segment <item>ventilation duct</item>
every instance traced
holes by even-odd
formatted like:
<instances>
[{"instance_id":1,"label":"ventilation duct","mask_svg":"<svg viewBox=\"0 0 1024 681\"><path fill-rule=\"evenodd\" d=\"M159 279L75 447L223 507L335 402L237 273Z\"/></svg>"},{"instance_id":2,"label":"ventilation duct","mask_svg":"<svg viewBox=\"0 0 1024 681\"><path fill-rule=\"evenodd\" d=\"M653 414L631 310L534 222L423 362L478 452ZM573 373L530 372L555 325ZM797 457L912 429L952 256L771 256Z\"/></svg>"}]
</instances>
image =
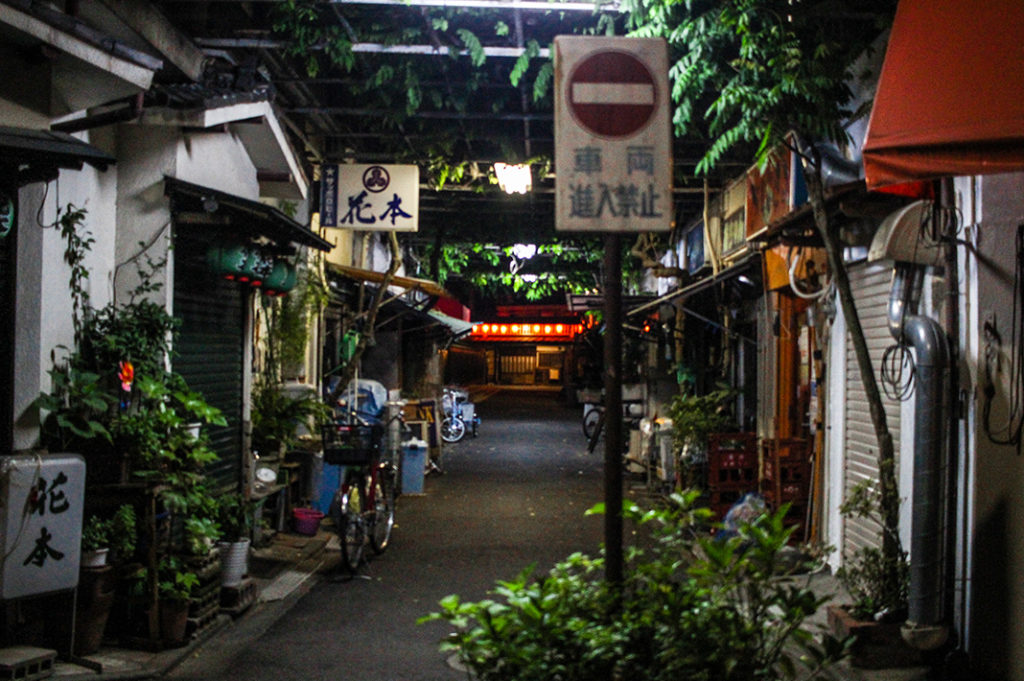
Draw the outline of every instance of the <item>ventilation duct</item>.
<instances>
[{"instance_id":1,"label":"ventilation duct","mask_svg":"<svg viewBox=\"0 0 1024 681\"><path fill-rule=\"evenodd\" d=\"M943 623L943 578L945 570L943 523L945 516L943 490L943 445L944 423L943 394L946 383L945 373L949 363L949 350L944 332L936 321L928 317L910 313L922 276L921 268L897 262L889 303L889 330L899 343L912 347L915 352L914 457L908 619L901 633L909 645L921 650L932 650L944 644L950 632Z\"/></svg>"},{"instance_id":2,"label":"ventilation duct","mask_svg":"<svg viewBox=\"0 0 1024 681\"><path fill-rule=\"evenodd\" d=\"M941 243L928 237L927 227L932 223L933 202L929 200L919 200L895 211L887 216L876 231L868 252L868 262L887 259L927 266L938 266L943 260L944 254Z\"/></svg>"}]
</instances>

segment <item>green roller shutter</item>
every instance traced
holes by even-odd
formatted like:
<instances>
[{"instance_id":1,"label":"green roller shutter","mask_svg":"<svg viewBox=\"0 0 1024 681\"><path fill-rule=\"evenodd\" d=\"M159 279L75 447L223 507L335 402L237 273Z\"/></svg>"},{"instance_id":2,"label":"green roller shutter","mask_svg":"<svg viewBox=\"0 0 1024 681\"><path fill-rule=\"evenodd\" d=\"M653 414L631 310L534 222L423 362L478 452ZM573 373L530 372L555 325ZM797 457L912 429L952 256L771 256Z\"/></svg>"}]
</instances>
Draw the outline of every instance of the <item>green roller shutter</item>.
<instances>
[{"instance_id":1,"label":"green roller shutter","mask_svg":"<svg viewBox=\"0 0 1024 681\"><path fill-rule=\"evenodd\" d=\"M173 359L173 368L185 378L190 388L201 393L210 404L222 410L228 422L226 427L206 427L211 439L211 446L221 458L206 469L217 485L237 484L241 477L243 452L242 430L245 324L249 292L245 287L216 275L206 264L206 245L181 234L175 240L175 267L174 314L182 321Z\"/></svg>"}]
</instances>

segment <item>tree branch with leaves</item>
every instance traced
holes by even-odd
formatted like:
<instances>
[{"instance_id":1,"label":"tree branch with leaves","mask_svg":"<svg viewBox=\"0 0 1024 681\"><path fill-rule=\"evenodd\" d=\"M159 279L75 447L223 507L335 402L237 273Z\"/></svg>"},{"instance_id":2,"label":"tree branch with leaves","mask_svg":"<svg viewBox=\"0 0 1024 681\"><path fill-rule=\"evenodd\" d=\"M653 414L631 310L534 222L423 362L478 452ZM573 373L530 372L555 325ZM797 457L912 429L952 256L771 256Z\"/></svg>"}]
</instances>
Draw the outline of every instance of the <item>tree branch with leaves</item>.
<instances>
[{"instance_id":1,"label":"tree branch with leaves","mask_svg":"<svg viewBox=\"0 0 1024 681\"><path fill-rule=\"evenodd\" d=\"M814 145L823 141L845 146L849 141L845 126L855 113L852 85L858 79L853 66L891 21L897 4L894 0L810 0L794 3L783 0L727 0L712 3L693 0L624 0L634 35L666 38L674 55L670 70L675 108L673 119L676 135L707 139L708 147L696 170L705 174L728 155L750 153L761 164L767 163L769 153L794 133L801 146L793 150L801 154L816 229L824 244L867 397L877 442L883 525L883 552L899 551L891 540L898 522L898 492L893 471L894 447L850 284L837 227L828 212L821 158Z\"/></svg>"}]
</instances>

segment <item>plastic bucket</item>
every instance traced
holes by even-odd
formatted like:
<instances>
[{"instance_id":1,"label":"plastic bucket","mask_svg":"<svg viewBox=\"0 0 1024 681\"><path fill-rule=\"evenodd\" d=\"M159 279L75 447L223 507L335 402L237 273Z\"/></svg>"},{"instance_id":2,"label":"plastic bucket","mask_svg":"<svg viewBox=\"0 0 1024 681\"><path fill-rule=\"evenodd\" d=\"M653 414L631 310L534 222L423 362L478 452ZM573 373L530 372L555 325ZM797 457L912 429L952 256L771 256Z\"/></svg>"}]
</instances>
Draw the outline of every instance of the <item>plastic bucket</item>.
<instances>
[{"instance_id":1,"label":"plastic bucket","mask_svg":"<svg viewBox=\"0 0 1024 681\"><path fill-rule=\"evenodd\" d=\"M321 520L325 515L317 510L305 508L295 508L293 511L294 528L296 532L303 535L312 536L316 534Z\"/></svg>"}]
</instances>

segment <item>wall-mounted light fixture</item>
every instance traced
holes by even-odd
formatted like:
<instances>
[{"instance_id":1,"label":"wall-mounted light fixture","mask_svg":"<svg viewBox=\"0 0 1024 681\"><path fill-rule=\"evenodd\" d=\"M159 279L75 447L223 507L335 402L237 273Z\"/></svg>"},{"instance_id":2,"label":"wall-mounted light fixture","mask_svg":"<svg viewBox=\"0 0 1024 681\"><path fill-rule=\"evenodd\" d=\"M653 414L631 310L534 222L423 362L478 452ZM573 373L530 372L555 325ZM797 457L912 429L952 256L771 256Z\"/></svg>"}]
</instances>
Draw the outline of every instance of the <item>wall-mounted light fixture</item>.
<instances>
[{"instance_id":1,"label":"wall-mounted light fixture","mask_svg":"<svg viewBox=\"0 0 1024 681\"><path fill-rule=\"evenodd\" d=\"M494 163L494 170L498 180L499 185L503 191L509 194L519 193L524 194L531 190L532 184L532 175L529 165L517 165L502 163Z\"/></svg>"}]
</instances>

